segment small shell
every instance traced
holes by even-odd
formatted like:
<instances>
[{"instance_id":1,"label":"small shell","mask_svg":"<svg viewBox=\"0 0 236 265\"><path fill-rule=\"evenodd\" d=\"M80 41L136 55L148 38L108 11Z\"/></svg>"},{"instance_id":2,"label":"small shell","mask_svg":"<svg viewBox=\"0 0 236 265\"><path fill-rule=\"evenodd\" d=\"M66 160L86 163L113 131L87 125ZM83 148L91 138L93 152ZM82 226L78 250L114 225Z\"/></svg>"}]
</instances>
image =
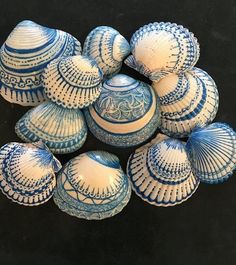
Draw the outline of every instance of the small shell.
<instances>
[{"instance_id":1,"label":"small shell","mask_svg":"<svg viewBox=\"0 0 236 265\"><path fill-rule=\"evenodd\" d=\"M97 101L85 111L85 115L87 122L89 128L96 138L106 143L114 146L125 147L137 145L148 139L156 130L159 124L160 119L159 107L155 93L149 85L122 74L118 74L103 83L101 95Z\"/></svg>"},{"instance_id":2,"label":"small shell","mask_svg":"<svg viewBox=\"0 0 236 265\"><path fill-rule=\"evenodd\" d=\"M32 142L37 141L41 139L48 147L53 153L69 153L78 150L84 143L86 139L87 133L87 129L82 112L78 108L77 110L69 109L64 109L52 102L45 102L34 108L28 111L17 123L15 129L18 136L23 140L27 142Z\"/></svg>"},{"instance_id":3,"label":"small shell","mask_svg":"<svg viewBox=\"0 0 236 265\"><path fill-rule=\"evenodd\" d=\"M233 172L235 168L236 164L236 132L226 124L220 123L214 123L204 128L199 128L192 132L187 142L186 148L191 162L194 174L203 182L211 184L215 184L220 183L228 179Z\"/></svg>"},{"instance_id":4,"label":"small shell","mask_svg":"<svg viewBox=\"0 0 236 265\"><path fill-rule=\"evenodd\" d=\"M110 27L104 26L99 26L92 30L87 37L84 44L83 51L83 55L89 56L94 59L95 59L98 65L104 73L104 76L110 76L115 74L119 72L122 65L123 60L130 52L130 48L129 44L125 38L116 30Z\"/></svg>"},{"instance_id":5,"label":"small shell","mask_svg":"<svg viewBox=\"0 0 236 265\"><path fill-rule=\"evenodd\" d=\"M24 144L14 142L4 145L0 150L0 188L5 195L14 202L27 206L34 206L45 203L47 201L52 197L54 189L56 185L56 180L54 172L59 171L61 167L60 163L41 142L30 144Z\"/></svg>"},{"instance_id":6,"label":"small shell","mask_svg":"<svg viewBox=\"0 0 236 265\"><path fill-rule=\"evenodd\" d=\"M61 57L81 54L81 46L79 41L69 34L59 30L47 28L28 20L24 20L18 24L11 33L1 48L0 53L0 68L1 94L7 101L25 106L34 106L39 104L46 99L43 89L41 76L44 69L49 62L57 58Z\"/></svg>"},{"instance_id":7,"label":"small shell","mask_svg":"<svg viewBox=\"0 0 236 265\"><path fill-rule=\"evenodd\" d=\"M60 209L73 216L80 218L91 220L99 220L110 217L120 212L125 207L129 200L131 195L131 189L129 181L127 177L121 169L118 158L114 155L101 151L90 151L74 158L67 163L60 172L58 177L57 186L54 195L54 200Z\"/></svg>"},{"instance_id":8,"label":"small shell","mask_svg":"<svg viewBox=\"0 0 236 265\"><path fill-rule=\"evenodd\" d=\"M199 53L200 49L197 40L192 33L182 26L175 24L162 22L158 23L151 23L142 27L133 34L130 42L132 55L127 58L125 62L127 65L143 74L152 80L156 81L170 73L177 73L184 72L192 68L196 63L199 57Z\"/></svg>"},{"instance_id":9,"label":"small shell","mask_svg":"<svg viewBox=\"0 0 236 265\"><path fill-rule=\"evenodd\" d=\"M218 92L214 81L207 73L202 70L194 67L193 70L180 74L171 74L157 82L154 82L152 86L158 95L160 100L161 116L161 123L160 127L163 132L174 137L186 137L198 124L204 125L210 123L215 117L218 109L219 99Z\"/></svg>"},{"instance_id":10,"label":"small shell","mask_svg":"<svg viewBox=\"0 0 236 265\"><path fill-rule=\"evenodd\" d=\"M196 190L199 184L199 180L192 173L190 162L188 159L184 143L180 141L160 134L152 143L138 149L130 157L127 166L127 174L131 181L133 188L137 195L147 202L156 206L173 206L181 203L189 198Z\"/></svg>"},{"instance_id":11,"label":"small shell","mask_svg":"<svg viewBox=\"0 0 236 265\"><path fill-rule=\"evenodd\" d=\"M91 104L97 99L100 94L101 88L102 73L100 69L94 60L84 56L72 56L53 61L48 65L43 74L43 83L45 88L45 92L48 97L57 104L69 109L74 108L74 109L81 108L85 107Z\"/></svg>"}]
</instances>

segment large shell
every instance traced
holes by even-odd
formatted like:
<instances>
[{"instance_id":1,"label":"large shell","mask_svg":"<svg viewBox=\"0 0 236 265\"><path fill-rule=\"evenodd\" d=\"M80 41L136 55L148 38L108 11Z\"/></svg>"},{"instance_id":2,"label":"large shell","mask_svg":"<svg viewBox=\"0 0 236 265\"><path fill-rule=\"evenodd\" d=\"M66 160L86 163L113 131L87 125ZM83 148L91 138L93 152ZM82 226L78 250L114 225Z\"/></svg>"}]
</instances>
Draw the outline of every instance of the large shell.
<instances>
[{"instance_id":1,"label":"large shell","mask_svg":"<svg viewBox=\"0 0 236 265\"><path fill-rule=\"evenodd\" d=\"M214 80L204 71L198 68L193 68L192 70L185 73L177 74L171 74L162 79L158 82L154 82L152 86L158 95L160 100L161 116L161 123L160 127L163 132L171 136L178 137L186 137L198 124L204 125L210 123L215 118L218 108L219 101L218 92Z\"/></svg>"},{"instance_id":2,"label":"large shell","mask_svg":"<svg viewBox=\"0 0 236 265\"><path fill-rule=\"evenodd\" d=\"M48 63L54 59L64 56L77 55L81 53L81 46L79 41L69 34L62 31L41 26L29 20L25 20L18 24L11 33L1 48L0 55L0 68L1 94L7 101L25 106L35 106L42 102L46 99L43 89L41 77L42 72Z\"/></svg>"},{"instance_id":3,"label":"large shell","mask_svg":"<svg viewBox=\"0 0 236 265\"><path fill-rule=\"evenodd\" d=\"M85 115L87 122L89 128L94 135L96 137L103 142L114 146L125 147L137 145L148 139L156 130L159 124L160 118L159 107L155 93L149 85L122 74L118 74L103 83L101 95L97 101L85 111Z\"/></svg>"},{"instance_id":4,"label":"large shell","mask_svg":"<svg viewBox=\"0 0 236 265\"><path fill-rule=\"evenodd\" d=\"M110 217L120 212L125 207L129 200L131 195L131 189L129 181L127 177L121 169L118 158L114 155L101 151L90 151L74 158L67 163L60 172L58 177L57 186L54 196L54 200L60 209L73 216L86 219L102 219Z\"/></svg>"},{"instance_id":5,"label":"large shell","mask_svg":"<svg viewBox=\"0 0 236 265\"><path fill-rule=\"evenodd\" d=\"M110 27L106 26L99 26L92 30L87 37L84 44L83 51L83 55L89 56L96 60L97 63L103 72L105 76L110 76L119 72L122 65L123 60L130 52L130 48L129 44L125 38L116 30Z\"/></svg>"},{"instance_id":6,"label":"large shell","mask_svg":"<svg viewBox=\"0 0 236 265\"><path fill-rule=\"evenodd\" d=\"M77 56L72 56L52 61L45 70L43 74L43 83L45 88L45 92L48 97L57 104L62 106L66 108L82 108L87 106L93 103L97 99L100 94L101 88L102 73L100 69L94 60L88 57L79 55Z\"/></svg>"},{"instance_id":7,"label":"large shell","mask_svg":"<svg viewBox=\"0 0 236 265\"><path fill-rule=\"evenodd\" d=\"M87 129L82 112L78 108L77 110L61 108L61 107L52 102L45 102L34 108L28 111L17 123L15 129L18 136L22 139L27 142L33 142L37 141L41 139L49 148L53 153L69 153L79 149L84 143L86 139L87 133Z\"/></svg>"},{"instance_id":8,"label":"large shell","mask_svg":"<svg viewBox=\"0 0 236 265\"><path fill-rule=\"evenodd\" d=\"M60 163L41 142L30 144L24 144L14 142L4 145L0 150L0 188L5 195L14 202L27 206L34 206L45 203L47 201L52 197L54 189L56 185L56 180L54 172L59 171L61 167Z\"/></svg>"},{"instance_id":9,"label":"large shell","mask_svg":"<svg viewBox=\"0 0 236 265\"><path fill-rule=\"evenodd\" d=\"M199 184L199 180L192 173L190 162L187 156L184 143L178 140L159 134L157 138L151 143L136 150L130 157L127 166L127 174L131 181L133 189L139 197L140 197L145 201L156 206L173 206L181 203L189 198L196 190Z\"/></svg>"},{"instance_id":10,"label":"large shell","mask_svg":"<svg viewBox=\"0 0 236 265\"><path fill-rule=\"evenodd\" d=\"M235 168L236 164L236 132L226 124L220 123L214 123L204 128L199 128L193 131L190 136L188 140L186 145L188 153L192 166L194 174L203 182L211 184L215 184L220 183L228 179L233 172Z\"/></svg>"},{"instance_id":11,"label":"large shell","mask_svg":"<svg viewBox=\"0 0 236 265\"><path fill-rule=\"evenodd\" d=\"M156 81L170 73L178 73L186 71L192 68L196 63L199 57L199 45L194 35L185 28L183 26L171 23L166 23L162 22L158 23L151 23L142 27L133 34L130 42L132 55L127 58L125 62L128 66L132 67L152 80Z\"/></svg>"}]
</instances>

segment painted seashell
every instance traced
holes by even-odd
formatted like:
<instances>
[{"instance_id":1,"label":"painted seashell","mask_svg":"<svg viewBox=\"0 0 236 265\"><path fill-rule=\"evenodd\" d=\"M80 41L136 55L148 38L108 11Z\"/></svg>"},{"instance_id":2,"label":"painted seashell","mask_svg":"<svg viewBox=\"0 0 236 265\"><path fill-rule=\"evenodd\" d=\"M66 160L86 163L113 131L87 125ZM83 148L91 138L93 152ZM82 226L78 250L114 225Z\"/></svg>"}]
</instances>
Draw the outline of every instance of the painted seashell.
<instances>
[{"instance_id":1,"label":"painted seashell","mask_svg":"<svg viewBox=\"0 0 236 265\"><path fill-rule=\"evenodd\" d=\"M217 123L210 124L210 125L204 128L198 128L193 131L189 137L188 141L186 146L193 170L194 174L203 182L211 184L215 184L223 182L229 178L232 174L235 169L236 165L236 133L229 125L222 123Z\"/></svg>"},{"instance_id":2,"label":"painted seashell","mask_svg":"<svg viewBox=\"0 0 236 265\"><path fill-rule=\"evenodd\" d=\"M193 175L188 157L186 152L185 143L176 139L170 138L160 133L157 138L153 140L151 145L149 144L138 149L130 156L127 166L127 174L131 181L133 189L137 195L147 202L156 206L173 206L182 203L192 196L192 195L196 190L199 184L199 180Z\"/></svg>"},{"instance_id":3,"label":"painted seashell","mask_svg":"<svg viewBox=\"0 0 236 265\"><path fill-rule=\"evenodd\" d=\"M78 150L84 143L86 139L87 135L87 129L82 112L78 109L66 109L59 106L52 102L44 102L38 106L28 111L17 123L15 129L18 136L23 140L27 142L34 142L40 140L44 142L53 153L60 153L58 154L69 153Z\"/></svg>"},{"instance_id":4,"label":"painted seashell","mask_svg":"<svg viewBox=\"0 0 236 265\"><path fill-rule=\"evenodd\" d=\"M159 105L155 94L151 87L147 84L122 74L118 74L103 83L101 95L97 101L85 111L85 115L88 126L93 135L101 141L114 146L123 147L134 146L139 144L150 138L157 128L160 120Z\"/></svg>"},{"instance_id":5,"label":"painted seashell","mask_svg":"<svg viewBox=\"0 0 236 265\"><path fill-rule=\"evenodd\" d=\"M45 92L49 99L50 99L57 104L69 109L74 108L82 108L87 106L91 104L99 97L101 89L102 72L94 60L88 57L77 55L79 56L72 56L52 61L45 70L43 74L43 83L45 88Z\"/></svg>"},{"instance_id":6,"label":"painted seashell","mask_svg":"<svg viewBox=\"0 0 236 265\"><path fill-rule=\"evenodd\" d=\"M5 195L14 202L27 206L36 206L44 203L52 197L56 183L55 172L59 171L61 167L60 163L50 152L42 142L38 142L30 144L25 144L13 142L4 145L0 150L0 188Z\"/></svg>"},{"instance_id":7,"label":"painted seashell","mask_svg":"<svg viewBox=\"0 0 236 265\"><path fill-rule=\"evenodd\" d=\"M7 101L25 106L35 106L46 100L41 79L42 72L48 63L54 59L62 57L81 54L81 45L79 41L69 34L60 30L53 29L41 26L29 20L26 20L19 23L10 34L0 50L0 72L1 90L1 94Z\"/></svg>"},{"instance_id":8,"label":"painted seashell","mask_svg":"<svg viewBox=\"0 0 236 265\"><path fill-rule=\"evenodd\" d=\"M105 77L110 77L115 74L119 72L122 65L122 62L126 56L127 57L130 52L130 48L129 44L125 38L116 30L110 27L106 26L99 26L92 30L87 37L84 44L83 51L83 55L89 56L95 60L103 72Z\"/></svg>"},{"instance_id":9,"label":"painted seashell","mask_svg":"<svg viewBox=\"0 0 236 265\"><path fill-rule=\"evenodd\" d=\"M157 81L163 77L170 73L180 73L191 69L196 63L199 57L200 50L198 42L194 35L187 29L180 25L174 23L164 22L159 23L155 22L144 26L137 30L133 35L130 42L132 55L131 55L126 59L125 63L150 79L154 81Z\"/></svg>"},{"instance_id":10,"label":"painted seashell","mask_svg":"<svg viewBox=\"0 0 236 265\"><path fill-rule=\"evenodd\" d=\"M99 220L113 216L119 213L128 203L131 195L131 188L129 180L120 167L119 160L115 155L102 151L89 151L74 158L67 163L60 172L58 176L57 185L54 195L54 201L61 210L73 216L80 218L91 220Z\"/></svg>"},{"instance_id":11,"label":"painted seashell","mask_svg":"<svg viewBox=\"0 0 236 265\"><path fill-rule=\"evenodd\" d=\"M218 109L219 101L218 91L214 80L204 71L198 68L194 68L190 71L179 74L171 74L162 79L158 82L154 82L152 86L158 95L160 100L161 118L161 123L160 128L164 133L174 137L185 137L198 125L204 125L210 123L215 117Z\"/></svg>"}]
</instances>

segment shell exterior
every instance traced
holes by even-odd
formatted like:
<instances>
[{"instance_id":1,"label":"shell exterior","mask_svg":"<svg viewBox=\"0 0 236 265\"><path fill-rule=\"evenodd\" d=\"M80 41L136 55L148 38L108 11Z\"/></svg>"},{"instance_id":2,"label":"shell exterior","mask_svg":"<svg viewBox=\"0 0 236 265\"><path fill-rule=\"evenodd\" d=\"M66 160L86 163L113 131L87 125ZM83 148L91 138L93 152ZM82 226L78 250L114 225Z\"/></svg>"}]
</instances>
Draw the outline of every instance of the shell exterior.
<instances>
[{"instance_id":1,"label":"shell exterior","mask_svg":"<svg viewBox=\"0 0 236 265\"><path fill-rule=\"evenodd\" d=\"M70 153L79 149L84 143L86 139L87 135L87 128L82 112L78 109L78 110L61 108L61 107L52 102L45 102L34 108L28 111L17 123L15 127L16 132L19 137L23 140L27 142L34 142L40 140L44 142L53 153L57 153L61 154L66 153Z\"/></svg>"},{"instance_id":2,"label":"shell exterior","mask_svg":"<svg viewBox=\"0 0 236 265\"><path fill-rule=\"evenodd\" d=\"M192 132L187 142L186 148L188 152L189 158L191 162L194 174L203 182L211 184L215 184L220 183L228 179L231 175L235 169L236 163L236 132L230 127L226 124L222 123L214 123L204 128L198 128Z\"/></svg>"},{"instance_id":3,"label":"shell exterior","mask_svg":"<svg viewBox=\"0 0 236 265\"><path fill-rule=\"evenodd\" d=\"M7 101L25 106L35 106L46 100L46 97L43 90L42 81L42 72L48 63L53 60L60 57L75 55L81 54L81 46L79 41L69 34L62 31L41 26L29 20L25 20L18 24L11 33L1 48L0 53L0 70L1 90L1 94Z\"/></svg>"},{"instance_id":4,"label":"shell exterior","mask_svg":"<svg viewBox=\"0 0 236 265\"><path fill-rule=\"evenodd\" d=\"M154 82L152 86L158 95L160 100L161 118L161 123L160 127L163 132L174 137L185 137L198 125L204 125L210 123L215 117L218 109L219 101L218 91L214 80L204 71L198 68L194 68L190 71L179 74L171 74L162 79L158 82Z\"/></svg>"},{"instance_id":5,"label":"shell exterior","mask_svg":"<svg viewBox=\"0 0 236 265\"><path fill-rule=\"evenodd\" d=\"M97 99L100 94L101 88L102 73L100 69L94 60L88 57L77 55L79 56L72 56L65 58L58 59L53 61L48 65L43 74L43 82L45 89L45 93L51 100L59 105L69 109L74 108L74 109L81 108L85 107L91 104Z\"/></svg>"},{"instance_id":6,"label":"shell exterior","mask_svg":"<svg viewBox=\"0 0 236 265\"><path fill-rule=\"evenodd\" d=\"M138 145L148 139L155 131L159 125L160 117L158 101L154 92L149 85L122 74L118 74L103 83L101 95L97 101L85 111L86 120L89 128L96 138L106 143L114 146L123 147Z\"/></svg>"},{"instance_id":7,"label":"shell exterior","mask_svg":"<svg viewBox=\"0 0 236 265\"><path fill-rule=\"evenodd\" d=\"M184 143L178 140L160 134L152 143L137 149L130 157L127 166L127 174L131 181L133 189L139 197L140 197L145 201L156 206L173 206L181 203L189 198L196 190L199 184L199 180L192 173L190 162L187 155Z\"/></svg>"},{"instance_id":8,"label":"shell exterior","mask_svg":"<svg viewBox=\"0 0 236 265\"><path fill-rule=\"evenodd\" d=\"M52 197L54 189L56 185L56 180L54 172L59 171L61 167L60 163L41 142L30 144L24 144L14 142L4 145L0 150L0 188L5 195L14 202L27 206L34 206L45 203L47 201Z\"/></svg>"},{"instance_id":9,"label":"shell exterior","mask_svg":"<svg viewBox=\"0 0 236 265\"><path fill-rule=\"evenodd\" d=\"M89 56L94 59L95 59L98 65L101 69L103 71L104 75L110 77L115 74L119 72L122 64L123 59L130 53L130 46L126 39L116 30L110 27L106 26L99 26L92 30L87 37L84 44L83 51L83 55Z\"/></svg>"},{"instance_id":10,"label":"shell exterior","mask_svg":"<svg viewBox=\"0 0 236 265\"><path fill-rule=\"evenodd\" d=\"M111 217L121 211L125 207L129 200L131 195L131 188L129 180L122 170L120 166L118 158L116 156L106 152L100 151L90 151L74 158L68 162L60 172L58 177L57 186L54 196L54 200L60 209L73 216L80 218L91 220L97 220Z\"/></svg>"},{"instance_id":11,"label":"shell exterior","mask_svg":"<svg viewBox=\"0 0 236 265\"><path fill-rule=\"evenodd\" d=\"M198 42L192 33L182 26L174 23L164 22L159 23L155 22L144 26L137 30L133 35L130 42L132 55L131 55L126 59L125 63L132 68L138 71L152 80L156 81L170 73L177 73L184 72L191 69L196 63L199 57L200 50Z\"/></svg>"}]
</instances>

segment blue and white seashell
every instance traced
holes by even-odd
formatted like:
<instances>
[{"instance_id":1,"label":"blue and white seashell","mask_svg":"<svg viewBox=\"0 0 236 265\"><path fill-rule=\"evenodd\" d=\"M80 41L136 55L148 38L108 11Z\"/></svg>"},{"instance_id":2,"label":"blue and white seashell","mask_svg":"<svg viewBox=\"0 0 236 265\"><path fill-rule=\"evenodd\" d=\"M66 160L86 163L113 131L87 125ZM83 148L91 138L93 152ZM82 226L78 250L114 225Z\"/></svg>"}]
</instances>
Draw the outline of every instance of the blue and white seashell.
<instances>
[{"instance_id":1,"label":"blue and white seashell","mask_svg":"<svg viewBox=\"0 0 236 265\"><path fill-rule=\"evenodd\" d=\"M57 185L54 195L54 201L61 210L73 216L80 218L91 220L99 220L113 216L119 213L126 205L129 201L131 194L131 188L130 183L120 166L119 160L115 155L102 151L90 151L74 158L67 163L60 172L58 176Z\"/></svg>"},{"instance_id":2,"label":"blue and white seashell","mask_svg":"<svg viewBox=\"0 0 236 265\"><path fill-rule=\"evenodd\" d=\"M0 50L0 72L1 90L1 94L7 101L25 106L35 106L46 100L46 97L44 93L41 78L42 72L48 63L54 59L68 56L81 54L81 45L79 41L69 34L60 30L53 29L41 26L29 20L26 20L19 23L10 34Z\"/></svg>"},{"instance_id":3,"label":"blue and white seashell","mask_svg":"<svg viewBox=\"0 0 236 265\"><path fill-rule=\"evenodd\" d=\"M154 92L151 87L147 84L122 74L118 74L103 83L101 94L98 100L91 106L85 110L85 115L88 127L95 137L101 141L114 146L123 147L134 146L140 144L149 138L150 138L157 128L160 120L160 113L158 101Z\"/></svg>"},{"instance_id":4,"label":"blue and white seashell","mask_svg":"<svg viewBox=\"0 0 236 265\"><path fill-rule=\"evenodd\" d=\"M184 142L159 134L157 138L150 143L136 150L129 158L127 166L127 174L131 181L133 189L139 197L140 197L145 201L156 206L173 206L182 203L192 196L192 195L196 190L199 184L199 180L192 173L190 162L187 155Z\"/></svg>"},{"instance_id":5,"label":"blue and white seashell","mask_svg":"<svg viewBox=\"0 0 236 265\"><path fill-rule=\"evenodd\" d=\"M60 163L50 152L42 142L38 142L30 144L25 144L13 142L4 145L0 150L0 188L5 195L14 202L27 206L36 206L44 203L52 197L56 183L55 172L59 171L61 167Z\"/></svg>"},{"instance_id":6,"label":"blue and white seashell","mask_svg":"<svg viewBox=\"0 0 236 265\"><path fill-rule=\"evenodd\" d=\"M182 26L174 23L164 22L159 23L155 22L144 26L137 30L133 35L130 42L132 55L131 55L124 61L127 65L143 74L153 81L157 81L163 77L170 73L180 73L191 69L196 63L199 57L200 50L198 42L192 33Z\"/></svg>"},{"instance_id":7,"label":"blue and white seashell","mask_svg":"<svg viewBox=\"0 0 236 265\"><path fill-rule=\"evenodd\" d=\"M119 72L122 65L122 62L126 56L127 57L130 52L130 46L127 40L116 30L110 27L106 26L99 26L92 30L87 37L84 44L83 51L83 55L89 56L95 60L103 72L104 76L109 77Z\"/></svg>"},{"instance_id":8,"label":"blue and white seashell","mask_svg":"<svg viewBox=\"0 0 236 265\"><path fill-rule=\"evenodd\" d=\"M82 112L78 109L66 109L59 106L52 102L45 102L34 108L28 111L17 123L15 129L18 136L23 140L27 142L34 142L40 140L44 142L53 153L60 153L58 154L69 153L78 150L84 143L86 139L87 135L87 129Z\"/></svg>"},{"instance_id":9,"label":"blue and white seashell","mask_svg":"<svg viewBox=\"0 0 236 265\"><path fill-rule=\"evenodd\" d=\"M59 105L69 109L74 108L74 109L81 108L85 107L91 104L99 97L101 89L102 73L100 69L94 60L88 57L79 55L77 56L72 56L52 61L45 70L43 74L43 82L45 89L45 93L51 100Z\"/></svg>"},{"instance_id":10,"label":"blue and white seashell","mask_svg":"<svg viewBox=\"0 0 236 265\"><path fill-rule=\"evenodd\" d=\"M232 174L235 169L236 165L236 133L229 125L222 123L217 122L209 125L204 128L198 128L193 131L189 137L188 141L186 146L187 150L194 174L203 182L211 184L215 184L223 182L229 178Z\"/></svg>"},{"instance_id":11,"label":"blue and white seashell","mask_svg":"<svg viewBox=\"0 0 236 265\"><path fill-rule=\"evenodd\" d=\"M161 123L160 127L163 132L174 137L186 137L198 124L204 125L210 123L215 117L218 109L219 101L218 91L214 80L204 71L198 68L194 68L187 72L179 74L171 74L165 77L158 82L154 82L152 86L156 92L160 99L161 119Z\"/></svg>"}]
</instances>

